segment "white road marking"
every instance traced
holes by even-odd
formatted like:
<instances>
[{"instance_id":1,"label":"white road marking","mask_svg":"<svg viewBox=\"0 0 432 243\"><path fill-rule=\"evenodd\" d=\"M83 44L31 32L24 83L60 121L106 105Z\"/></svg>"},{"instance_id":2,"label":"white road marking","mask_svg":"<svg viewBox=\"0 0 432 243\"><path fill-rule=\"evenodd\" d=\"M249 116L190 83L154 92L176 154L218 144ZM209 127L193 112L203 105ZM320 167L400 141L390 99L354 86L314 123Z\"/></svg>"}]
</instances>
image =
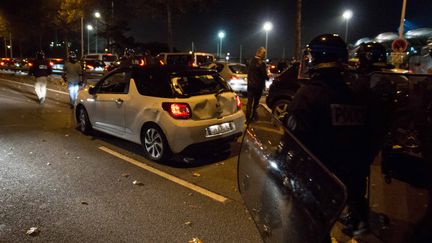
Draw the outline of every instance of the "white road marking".
<instances>
[{"instance_id":1,"label":"white road marking","mask_svg":"<svg viewBox=\"0 0 432 243\"><path fill-rule=\"evenodd\" d=\"M25 86L32 87L33 89L34 85L32 85L24 83L14 81L6 79L0 78L0 80L16 84ZM49 91L62 94L69 95L69 93L62 91L52 89L48 88L46 89L49 90Z\"/></svg>"},{"instance_id":2,"label":"white road marking","mask_svg":"<svg viewBox=\"0 0 432 243\"><path fill-rule=\"evenodd\" d=\"M180 179L165 172L161 171L146 164L133 159L117 152L106 147L102 146L99 149L114 156L134 165L146 170L173 182L199 193L221 203L224 203L228 201L228 199L220 195L203 188L191 183L184 180Z\"/></svg>"}]
</instances>

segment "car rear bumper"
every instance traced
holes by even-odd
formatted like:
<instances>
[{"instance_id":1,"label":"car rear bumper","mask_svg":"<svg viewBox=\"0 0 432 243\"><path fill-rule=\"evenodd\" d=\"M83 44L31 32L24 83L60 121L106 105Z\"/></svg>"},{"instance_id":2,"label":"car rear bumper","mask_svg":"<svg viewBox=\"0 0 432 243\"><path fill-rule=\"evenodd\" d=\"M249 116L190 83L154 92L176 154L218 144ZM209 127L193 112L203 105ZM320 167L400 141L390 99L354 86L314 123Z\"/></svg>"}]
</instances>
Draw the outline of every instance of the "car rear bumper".
<instances>
[{"instance_id":1,"label":"car rear bumper","mask_svg":"<svg viewBox=\"0 0 432 243\"><path fill-rule=\"evenodd\" d=\"M225 138L231 138L236 136L241 135L244 130L245 116L243 111L239 111L231 115L226 116L220 119L196 120L175 120L170 117L166 117L172 121L168 122L162 122L158 124L164 124L166 125L162 128L165 134L172 152L176 153L180 153L188 147L194 144L200 144L219 140L223 140ZM232 131L226 133L211 137L206 137L206 129L210 126L218 124L226 123L227 122L232 122L235 127Z\"/></svg>"}]
</instances>

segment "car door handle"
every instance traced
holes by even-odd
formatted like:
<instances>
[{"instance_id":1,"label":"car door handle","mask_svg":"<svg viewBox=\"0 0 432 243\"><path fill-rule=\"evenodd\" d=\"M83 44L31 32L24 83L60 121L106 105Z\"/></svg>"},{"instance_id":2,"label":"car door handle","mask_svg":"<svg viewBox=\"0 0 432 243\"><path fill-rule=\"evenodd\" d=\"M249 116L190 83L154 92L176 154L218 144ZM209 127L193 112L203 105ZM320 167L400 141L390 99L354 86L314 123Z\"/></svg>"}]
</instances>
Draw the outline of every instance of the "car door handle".
<instances>
[{"instance_id":1,"label":"car door handle","mask_svg":"<svg viewBox=\"0 0 432 243\"><path fill-rule=\"evenodd\" d=\"M124 101L121 99L119 98L115 100L116 104L121 105Z\"/></svg>"}]
</instances>

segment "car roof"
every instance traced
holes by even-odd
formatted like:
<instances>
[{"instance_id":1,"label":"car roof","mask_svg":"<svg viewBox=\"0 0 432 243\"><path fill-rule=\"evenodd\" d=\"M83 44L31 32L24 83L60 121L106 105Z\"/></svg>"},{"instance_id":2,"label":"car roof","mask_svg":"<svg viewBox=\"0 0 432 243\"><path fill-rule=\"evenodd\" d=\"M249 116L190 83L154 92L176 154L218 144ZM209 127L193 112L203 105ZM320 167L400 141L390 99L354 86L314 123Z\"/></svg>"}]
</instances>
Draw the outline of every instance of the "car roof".
<instances>
[{"instance_id":1,"label":"car roof","mask_svg":"<svg viewBox=\"0 0 432 243\"><path fill-rule=\"evenodd\" d=\"M178 74L195 72L204 73L217 73L215 70L211 69L202 68L196 67L192 67L181 65L166 65L150 64L142 67L136 66L132 67L132 70L138 71L141 70L158 70L163 71L167 73L178 73Z\"/></svg>"}]
</instances>

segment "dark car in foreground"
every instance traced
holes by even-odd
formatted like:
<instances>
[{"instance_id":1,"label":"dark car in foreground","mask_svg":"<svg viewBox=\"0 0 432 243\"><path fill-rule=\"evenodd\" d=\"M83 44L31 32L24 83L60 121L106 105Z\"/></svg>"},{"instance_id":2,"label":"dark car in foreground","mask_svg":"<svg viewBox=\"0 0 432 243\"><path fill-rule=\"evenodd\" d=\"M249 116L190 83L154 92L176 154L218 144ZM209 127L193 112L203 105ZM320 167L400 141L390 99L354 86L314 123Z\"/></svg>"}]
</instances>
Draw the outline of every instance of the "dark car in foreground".
<instances>
[{"instance_id":1,"label":"dark car in foreground","mask_svg":"<svg viewBox=\"0 0 432 243\"><path fill-rule=\"evenodd\" d=\"M273 83L269 87L268 95L266 98L266 102L267 106L271 109L274 115L279 118L283 118L285 115L288 107L291 102L293 97L296 92L303 84L307 79L307 78L299 76L299 63L294 63L287 69L274 79Z\"/></svg>"}]
</instances>

